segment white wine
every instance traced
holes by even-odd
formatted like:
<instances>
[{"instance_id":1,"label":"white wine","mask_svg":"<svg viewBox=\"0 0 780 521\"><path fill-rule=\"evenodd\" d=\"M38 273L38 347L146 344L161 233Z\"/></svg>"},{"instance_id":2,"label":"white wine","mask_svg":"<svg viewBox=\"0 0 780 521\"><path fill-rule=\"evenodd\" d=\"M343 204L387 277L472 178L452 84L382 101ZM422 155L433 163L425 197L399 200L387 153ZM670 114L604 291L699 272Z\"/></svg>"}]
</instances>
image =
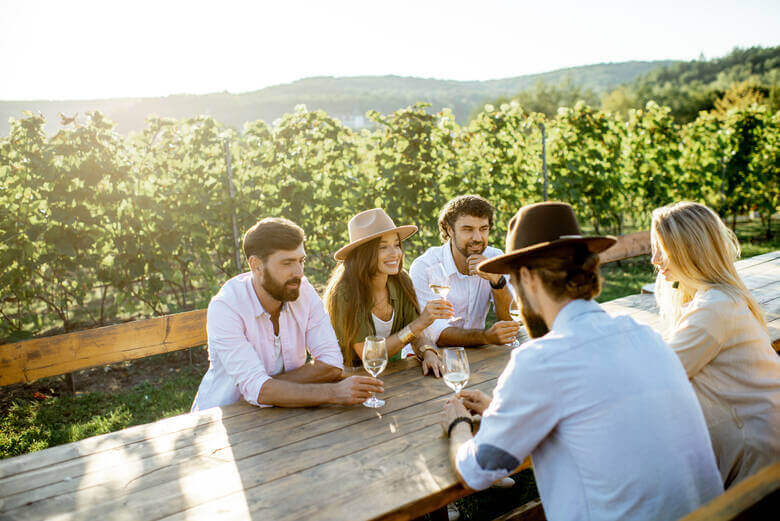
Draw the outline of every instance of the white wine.
<instances>
[{"instance_id":1,"label":"white wine","mask_svg":"<svg viewBox=\"0 0 780 521\"><path fill-rule=\"evenodd\" d=\"M522 319L521 309L510 309L510 315L515 322L520 322Z\"/></svg>"},{"instance_id":2,"label":"white wine","mask_svg":"<svg viewBox=\"0 0 780 521\"><path fill-rule=\"evenodd\" d=\"M433 284L430 284L429 287L437 294L443 298L446 298L449 292L450 292L450 288L449 286L445 286Z\"/></svg>"},{"instance_id":3,"label":"white wine","mask_svg":"<svg viewBox=\"0 0 780 521\"><path fill-rule=\"evenodd\" d=\"M364 367L368 373L375 377L382 372L385 368L387 364L387 358L383 358L381 359L376 359L364 360Z\"/></svg>"},{"instance_id":4,"label":"white wine","mask_svg":"<svg viewBox=\"0 0 780 521\"><path fill-rule=\"evenodd\" d=\"M444 375L445 384L457 393L463 388L468 380L470 374L463 372L449 372Z\"/></svg>"}]
</instances>

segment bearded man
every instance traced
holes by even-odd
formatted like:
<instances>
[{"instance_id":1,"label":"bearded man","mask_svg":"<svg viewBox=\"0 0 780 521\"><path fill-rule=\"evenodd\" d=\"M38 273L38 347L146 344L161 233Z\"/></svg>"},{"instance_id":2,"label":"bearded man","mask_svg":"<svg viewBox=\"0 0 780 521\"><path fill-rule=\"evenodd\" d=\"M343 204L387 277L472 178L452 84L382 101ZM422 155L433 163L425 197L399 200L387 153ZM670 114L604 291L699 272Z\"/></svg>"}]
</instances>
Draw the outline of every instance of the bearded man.
<instances>
[{"instance_id":1,"label":"bearded man","mask_svg":"<svg viewBox=\"0 0 780 521\"><path fill-rule=\"evenodd\" d=\"M494 219L494 210L490 202L477 195L463 195L450 200L441 210L438 222L442 245L430 248L410 265L410 273L421 310L429 301L442 298L431 289L431 269L440 264L446 275L450 290L446 298L453 306L455 319L438 319L428 329L428 336L439 346L478 346L488 344L506 344L512 342L519 330L519 324L511 320L509 309L512 297L506 285L507 281L502 275L478 272L476 268L481 261L503 254L500 249L489 246L489 235ZM498 321L491 327L485 329L485 320L492 302Z\"/></svg>"},{"instance_id":2,"label":"bearded man","mask_svg":"<svg viewBox=\"0 0 780 521\"><path fill-rule=\"evenodd\" d=\"M207 328L210 365L201 382L192 407L192 411L227 405L243 399L254 406L306 407L329 403L347 405L362 403L373 392L383 392L382 382L374 378L357 376L342 379L343 359L336 336L319 295L303 274L305 255L303 230L291 221L281 218L265 218L246 231L243 240L243 250L251 270L227 281L209 303L207 314ZM307 351L313 361L307 364Z\"/></svg>"}]
</instances>

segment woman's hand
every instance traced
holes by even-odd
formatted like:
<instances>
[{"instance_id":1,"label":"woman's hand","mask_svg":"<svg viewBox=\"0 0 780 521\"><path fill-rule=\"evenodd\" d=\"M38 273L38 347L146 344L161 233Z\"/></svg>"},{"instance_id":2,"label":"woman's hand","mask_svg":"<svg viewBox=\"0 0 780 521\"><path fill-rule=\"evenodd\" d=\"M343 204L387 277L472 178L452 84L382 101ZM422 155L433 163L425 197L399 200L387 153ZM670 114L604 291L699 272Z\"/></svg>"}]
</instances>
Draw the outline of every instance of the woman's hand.
<instances>
[{"instance_id":1,"label":"woman's hand","mask_svg":"<svg viewBox=\"0 0 780 521\"><path fill-rule=\"evenodd\" d=\"M443 366L441 361L433 349L426 349L423 354L423 359L421 363L423 375L428 375L430 371L436 378L440 378L443 372Z\"/></svg>"},{"instance_id":2,"label":"woman's hand","mask_svg":"<svg viewBox=\"0 0 780 521\"><path fill-rule=\"evenodd\" d=\"M475 414L482 415L485 409L490 405L491 399L488 395L478 390L462 390L457 396L461 398L465 407Z\"/></svg>"},{"instance_id":3,"label":"woman's hand","mask_svg":"<svg viewBox=\"0 0 780 521\"><path fill-rule=\"evenodd\" d=\"M423 330L429 326L437 319L448 319L452 317L454 313L454 309L451 303L443 299L436 299L428 302L420 314L418 319L422 322Z\"/></svg>"}]
</instances>

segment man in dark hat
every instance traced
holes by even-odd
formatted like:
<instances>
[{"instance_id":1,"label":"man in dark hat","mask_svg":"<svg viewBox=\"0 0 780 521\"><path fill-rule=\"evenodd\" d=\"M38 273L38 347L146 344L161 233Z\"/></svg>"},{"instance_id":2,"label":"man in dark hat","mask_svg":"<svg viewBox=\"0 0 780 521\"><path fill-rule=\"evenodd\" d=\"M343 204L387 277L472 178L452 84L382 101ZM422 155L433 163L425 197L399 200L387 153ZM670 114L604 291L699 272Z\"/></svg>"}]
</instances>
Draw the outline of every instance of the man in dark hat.
<instances>
[{"instance_id":1,"label":"man in dark hat","mask_svg":"<svg viewBox=\"0 0 780 521\"><path fill-rule=\"evenodd\" d=\"M600 291L598 254L616 242L612 237L583 237L571 206L561 203L541 203L524 207L510 220L505 254L483 262L477 268L483 272L509 274L511 284L521 304L523 320L533 340L514 350L491 398L481 392L467 390L448 402L442 415L442 429L450 435L450 458L461 482L470 489L483 489L514 470L530 454L533 460L535 477L547 519L677 519L723 492L701 408L678 358L656 332L626 316L609 316L593 299ZM471 437L472 413L483 415L479 433Z\"/></svg>"}]
</instances>

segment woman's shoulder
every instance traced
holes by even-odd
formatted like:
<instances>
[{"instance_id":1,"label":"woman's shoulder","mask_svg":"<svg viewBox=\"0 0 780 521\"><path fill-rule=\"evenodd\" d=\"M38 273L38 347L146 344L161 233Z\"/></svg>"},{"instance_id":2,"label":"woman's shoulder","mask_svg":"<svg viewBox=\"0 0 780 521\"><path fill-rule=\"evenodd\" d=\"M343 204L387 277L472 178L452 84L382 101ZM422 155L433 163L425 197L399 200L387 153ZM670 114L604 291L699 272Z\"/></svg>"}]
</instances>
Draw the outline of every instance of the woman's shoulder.
<instances>
[{"instance_id":1,"label":"woman's shoulder","mask_svg":"<svg viewBox=\"0 0 780 521\"><path fill-rule=\"evenodd\" d=\"M694 307L698 307L711 308L715 310L732 308L734 306L742 304L742 299L738 299L721 289L715 287L711 287L697 292L691 303Z\"/></svg>"}]
</instances>

